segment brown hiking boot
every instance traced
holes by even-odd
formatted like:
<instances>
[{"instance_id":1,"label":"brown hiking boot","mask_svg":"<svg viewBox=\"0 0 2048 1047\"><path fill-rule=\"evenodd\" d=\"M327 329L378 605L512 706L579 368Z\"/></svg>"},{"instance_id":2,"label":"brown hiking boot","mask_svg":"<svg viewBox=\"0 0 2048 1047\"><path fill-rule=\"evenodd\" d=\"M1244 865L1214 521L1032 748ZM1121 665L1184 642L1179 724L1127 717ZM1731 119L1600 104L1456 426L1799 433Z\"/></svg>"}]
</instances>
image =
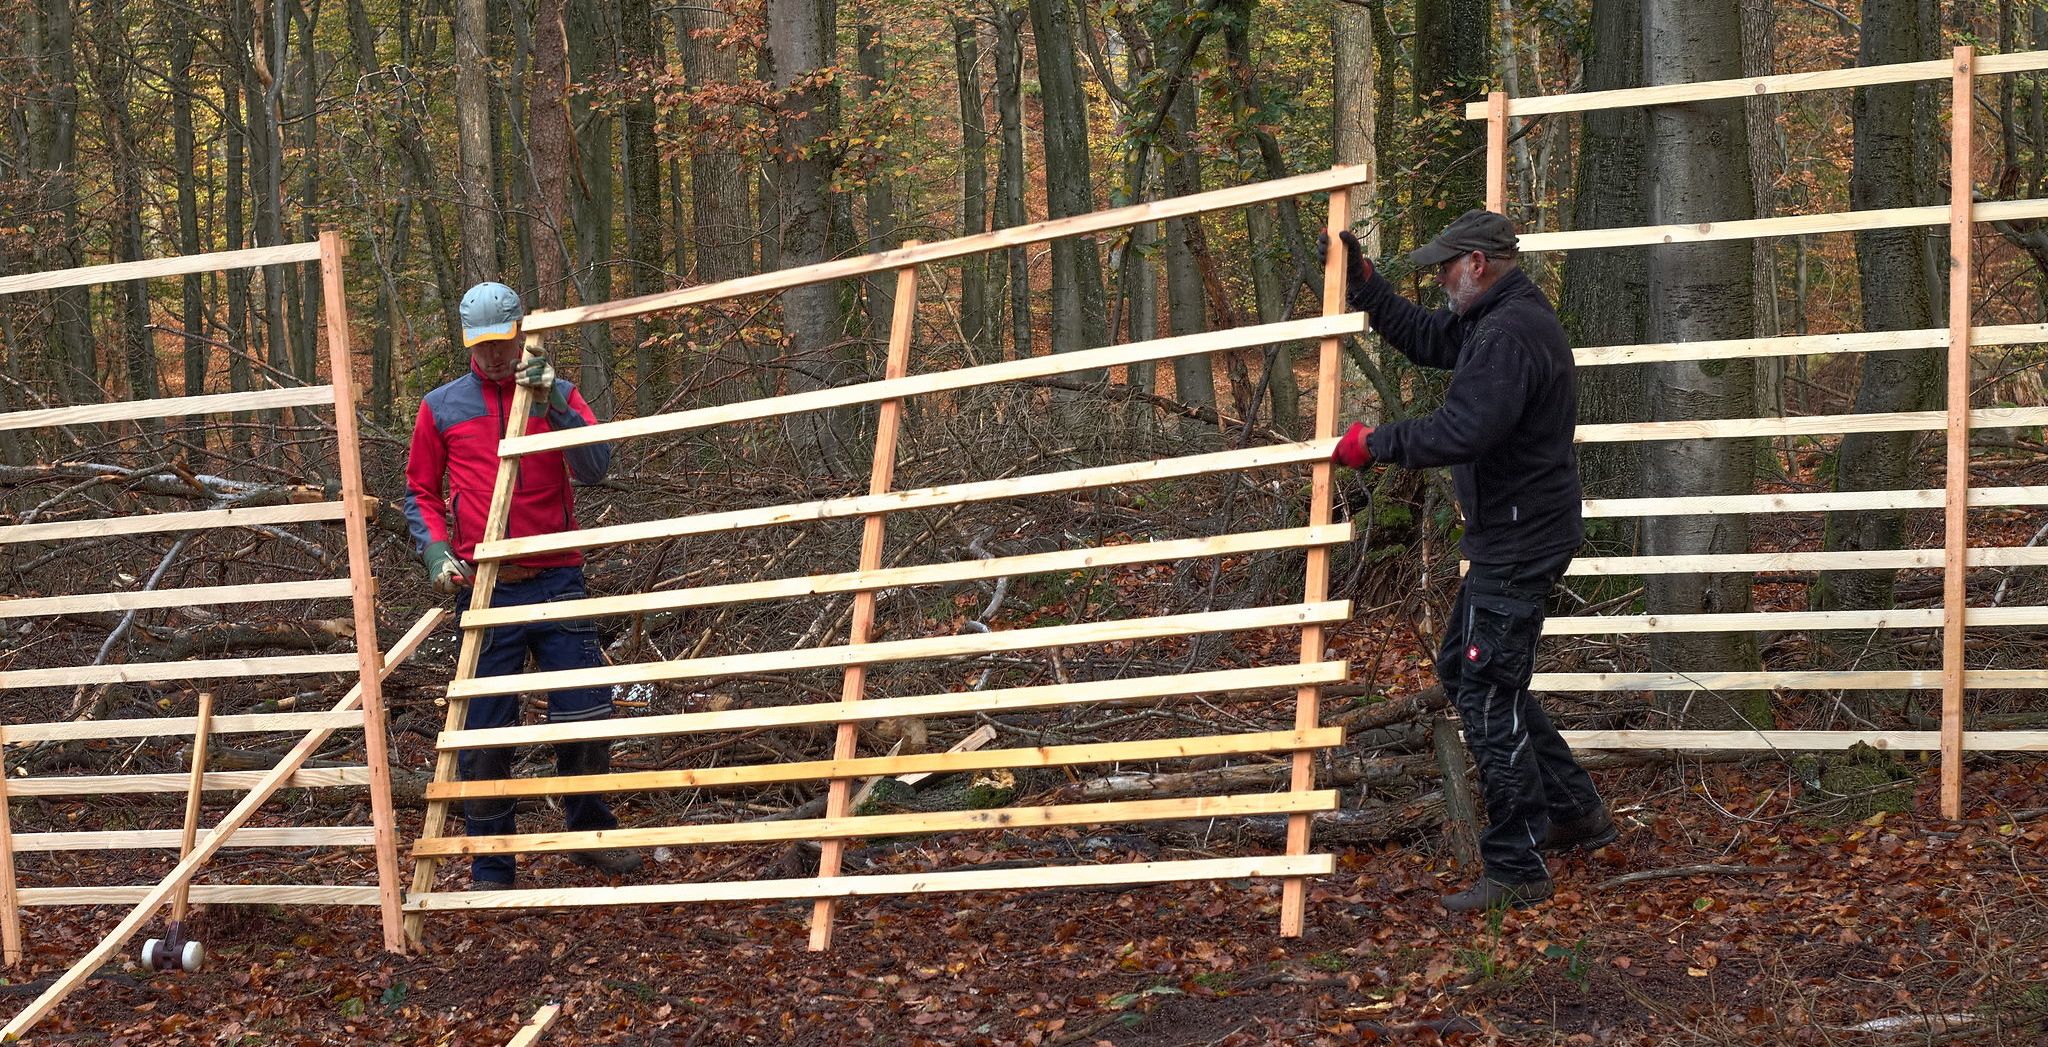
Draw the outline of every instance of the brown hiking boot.
<instances>
[{"instance_id":1,"label":"brown hiking boot","mask_svg":"<svg viewBox=\"0 0 2048 1047\"><path fill-rule=\"evenodd\" d=\"M469 891L491 892L496 891L505 891L514 889L514 884L509 881L485 880L472 880L468 887Z\"/></svg>"},{"instance_id":2,"label":"brown hiking boot","mask_svg":"<svg viewBox=\"0 0 2048 1047\"><path fill-rule=\"evenodd\" d=\"M616 875L630 874L639 870L644 862L638 851L626 849L593 849L567 852L566 856L570 861L578 865Z\"/></svg>"},{"instance_id":3,"label":"brown hiking boot","mask_svg":"<svg viewBox=\"0 0 2048 1047\"><path fill-rule=\"evenodd\" d=\"M1550 898L1554 892L1552 880L1546 879L1517 884L1509 884L1484 877L1467 890L1442 897L1439 902L1452 913L1511 908L1525 908Z\"/></svg>"},{"instance_id":4,"label":"brown hiking boot","mask_svg":"<svg viewBox=\"0 0 2048 1047\"><path fill-rule=\"evenodd\" d=\"M1618 837L1618 829L1604 805L1591 812L1576 818L1552 822L1540 850L1547 853L1555 853L1575 849L1594 851L1613 843Z\"/></svg>"}]
</instances>

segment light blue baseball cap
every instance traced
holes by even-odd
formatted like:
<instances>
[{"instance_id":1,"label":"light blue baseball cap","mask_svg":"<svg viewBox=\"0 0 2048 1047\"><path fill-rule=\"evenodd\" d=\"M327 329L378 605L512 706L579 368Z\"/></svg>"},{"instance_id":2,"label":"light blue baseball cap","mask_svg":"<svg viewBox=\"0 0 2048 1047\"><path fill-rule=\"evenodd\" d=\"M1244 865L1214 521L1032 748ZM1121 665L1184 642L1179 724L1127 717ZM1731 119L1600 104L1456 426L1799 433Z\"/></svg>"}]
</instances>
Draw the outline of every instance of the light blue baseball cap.
<instances>
[{"instance_id":1,"label":"light blue baseball cap","mask_svg":"<svg viewBox=\"0 0 2048 1047\"><path fill-rule=\"evenodd\" d=\"M459 313L465 349L485 341L517 337L520 332L524 311L518 294L508 286L497 282L482 282L470 288L461 299Z\"/></svg>"}]
</instances>

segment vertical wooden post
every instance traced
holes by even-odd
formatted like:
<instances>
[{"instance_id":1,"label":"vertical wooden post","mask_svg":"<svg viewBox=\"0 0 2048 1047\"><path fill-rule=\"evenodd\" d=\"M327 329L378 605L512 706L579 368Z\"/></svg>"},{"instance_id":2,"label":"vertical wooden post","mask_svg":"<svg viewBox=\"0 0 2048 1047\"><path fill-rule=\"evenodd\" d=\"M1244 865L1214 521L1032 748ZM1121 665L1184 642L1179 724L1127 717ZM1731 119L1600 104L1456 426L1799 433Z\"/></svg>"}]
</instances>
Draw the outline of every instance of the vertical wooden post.
<instances>
[{"instance_id":1,"label":"vertical wooden post","mask_svg":"<svg viewBox=\"0 0 2048 1047\"><path fill-rule=\"evenodd\" d=\"M1349 227L1349 193L1340 189L1330 194L1326 229L1331 247L1326 258L1322 299L1324 316L1336 316L1347 312L1343 251L1338 248L1339 234ZM1321 441L1337 436L1342 338L1330 337L1320 341L1314 437ZM1332 521L1333 462L1326 460L1313 465L1309 521L1312 526L1326 526ZM1283 880L1281 934L1287 938L1303 934L1306 879L1296 877ZM1305 602L1321 602L1329 597L1329 547L1313 545L1306 553ZM1307 685L1297 691L1296 730L1311 731L1320 725L1320 685ZM1313 816L1306 813L1289 815L1286 853L1292 857L1308 853ZM1292 754L1290 792L1305 792L1314 789L1313 753L1299 750ZM1324 630L1319 624L1302 628L1301 661L1307 665L1324 659Z\"/></svg>"},{"instance_id":2,"label":"vertical wooden post","mask_svg":"<svg viewBox=\"0 0 2048 1047\"><path fill-rule=\"evenodd\" d=\"M16 880L14 849L9 812L10 800L7 794L4 736L0 736L0 962L9 967L17 966L22 958L22 942L19 915L19 898Z\"/></svg>"},{"instance_id":3,"label":"vertical wooden post","mask_svg":"<svg viewBox=\"0 0 2048 1047\"><path fill-rule=\"evenodd\" d=\"M916 314L917 274L915 265L898 269L893 314L885 365L885 380L905 377ZM892 487L903 402L900 398L880 402L871 473L870 494L886 494ZM883 513L865 517L858 569L870 572L881 568L886 522ZM857 645L869 642L873 624L876 593L864 589L854 596L848 644ZM830 948L837 903L830 899L815 900L809 946L815 952ZM852 779L836 777L829 782L825 817L832 820L849 816ZM826 878L838 876L846 842L836 838L822 843L819 876ZM843 702L857 702L864 698L866 666L852 665L844 669L842 689ZM846 760L854 758L858 736L855 722L838 724L833 759ZM919 241L905 241L904 248L916 247Z\"/></svg>"},{"instance_id":4,"label":"vertical wooden post","mask_svg":"<svg viewBox=\"0 0 2048 1047\"><path fill-rule=\"evenodd\" d=\"M1972 317L1973 151L1972 117L1974 47L1955 48L1952 92L1949 311L1949 333L1946 410L1945 523L1943 606L1941 754L1941 807L1944 817L1955 819L1962 815L1963 734L1966 614L1966 570L1968 535L1970 364Z\"/></svg>"},{"instance_id":5,"label":"vertical wooden post","mask_svg":"<svg viewBox=\"0 0 2048 1047\"><path fill-rule=\"evenodd\" d=\"M499 542L507 536L512 496L517 483L519 463L517 456L501 456L481 542ZM454 680L474 679L487 629L463 626ZM532 387L516 383L502 438L509 439L524 436L534 393ZM472 609L489 608L500 571L499 560L477 563L468 606ZM444 836L449 801L429 801L420 834L421 840ZM437 866L435 857L416 858L412 890L417 895L432 890ZM447 697L443 730L459 730L464 726L468 698ZM457 767L458 751L445 749L437 753L433 782L452 781ZM405 939L417 945L421 940L423 913L417 911L404 914ZM540 335L527 334L524 345L528 355L542 354Z\"/></svg>"},{"instance_id":6,"label":"vertical wooden post","mask_svg":"<svg viewBox=\"0 0 2048 1047\"><path fill-rule=\"evenodd\" d=\"M377 632L376 587L370 555L346 300L341 266L343 243L337 230L329 229L320 232L320 266L324 296L324 319L335 404L335 430L359 667L365 758L369 768L373 830L383 932L387 951L403 953L405 943L401 931L401 892L396 855L396 828L391 792L391 769L386 737L387 718L381 687L383 660Z\"/></svg>"},{"instance_id":7,"label":"vertical wooden post","mask_svg":"<svg viewBox=\"0 0 2048 1047\"><path fill-rule=\"evenodd\" d=\"M1487 96L1487 150L1485 179L1486 209L1498 213L1505 214L1506 205L1508 110L1509 104L1506 92L1492 91Z\"/></svg>"}]
</instances>

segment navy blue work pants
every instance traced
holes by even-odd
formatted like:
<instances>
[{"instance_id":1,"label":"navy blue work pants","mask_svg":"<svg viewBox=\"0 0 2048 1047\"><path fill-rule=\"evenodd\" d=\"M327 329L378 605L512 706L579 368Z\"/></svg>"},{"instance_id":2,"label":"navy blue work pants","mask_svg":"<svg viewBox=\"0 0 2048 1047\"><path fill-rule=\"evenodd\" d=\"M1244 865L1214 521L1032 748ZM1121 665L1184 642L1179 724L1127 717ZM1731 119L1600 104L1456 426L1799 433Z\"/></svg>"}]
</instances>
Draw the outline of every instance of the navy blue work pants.
<instances>
[{"instance_id":1,"label":"navy blue work pants","mask_svg":"<svg viewBox=\"0 0 2048 1047\"><path fill-rule=\"evenodd\" d=\"M597 626L592 620L505 625L489 630L477 667L478 678L524 673L530 656L536 672L581 669L605 664ZM496 585L491 606L504 607L584 598L586 591L581 567L546 568L532 577ZM612 716L612 689L608 686L551 691L547 694L549 723L578 722ZM515 833L514 799L493 797L467 800L462 807L468 836L504 835ZM558 775L568 776L610 773L610 744L607 740L555 744ZM465 782L511 778L516 748L463 749L458 756L458 777ZM513 726L519 722L519 695L501 695L470 698L463 726L472 730ZM566 828L572 831L613 829L619 824L602 794L563 796ZM516 869L513 855L477 855L472 859L472 879L511 883ZM458 594L458 610L467 610L469 589Z\"/></svg>"}]
</instances>

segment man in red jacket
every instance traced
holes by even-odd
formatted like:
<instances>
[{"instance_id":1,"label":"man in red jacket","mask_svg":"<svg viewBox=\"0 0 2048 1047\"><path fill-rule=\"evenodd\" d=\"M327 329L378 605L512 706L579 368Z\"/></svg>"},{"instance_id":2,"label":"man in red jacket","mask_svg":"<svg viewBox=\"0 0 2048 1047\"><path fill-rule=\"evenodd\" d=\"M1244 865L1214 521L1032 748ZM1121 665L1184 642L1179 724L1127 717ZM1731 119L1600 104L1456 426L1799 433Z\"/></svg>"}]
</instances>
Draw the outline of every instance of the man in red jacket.
<instances>
[{"instance_id":1,"label":"man in red jacket","mask_svg":"<svg viewBox=\"0 0 2048 1047\"><path fill-rule=\"evenodd\" d=\"M516 292L500 283L486 282L469 289L459 305L465 345L471 352L469 372L425 395L416 421L407 468L406 515L434 588L457 596L458 613L467 609L475 544L482 535L500 462L497 451L516 383L534 391L526 432L537 433L596 424L595 414L569 381L559 379L545 358L522 358L520 328L524 312ZM608 444L597 444L522 456L510 513L508 538L575 529L571 480L587 485L603 482L611 462ZM476 670L479 678L523 672L531 655L537 671L581 669L606 663L594 621L506 625L489 630ZM525 605L585 597L581 552L571 550L502 563L491 606ZM610 687L549 691L548 720L559 723L605 718L613 713ZM464 802L466 833L471 836L507 835L516 832L511 798L487 798ZM558 773L565 776L609 773L610 743L590 740L556 745ZM459 777L466 781L510 778L514 748L463 749L458 758ZM614 829L618 824L603 795L564 796L565 823L571 831ZM471 730L509 726L519 722L517 695L472 698L464 725ZM516 861L509 855L477 855L472 862L472 889L499 890L512 887ZM608 872L629 874L641 865L637 851L588 850L568 853L573 862Z\"/></svg>"}]
</instances>

